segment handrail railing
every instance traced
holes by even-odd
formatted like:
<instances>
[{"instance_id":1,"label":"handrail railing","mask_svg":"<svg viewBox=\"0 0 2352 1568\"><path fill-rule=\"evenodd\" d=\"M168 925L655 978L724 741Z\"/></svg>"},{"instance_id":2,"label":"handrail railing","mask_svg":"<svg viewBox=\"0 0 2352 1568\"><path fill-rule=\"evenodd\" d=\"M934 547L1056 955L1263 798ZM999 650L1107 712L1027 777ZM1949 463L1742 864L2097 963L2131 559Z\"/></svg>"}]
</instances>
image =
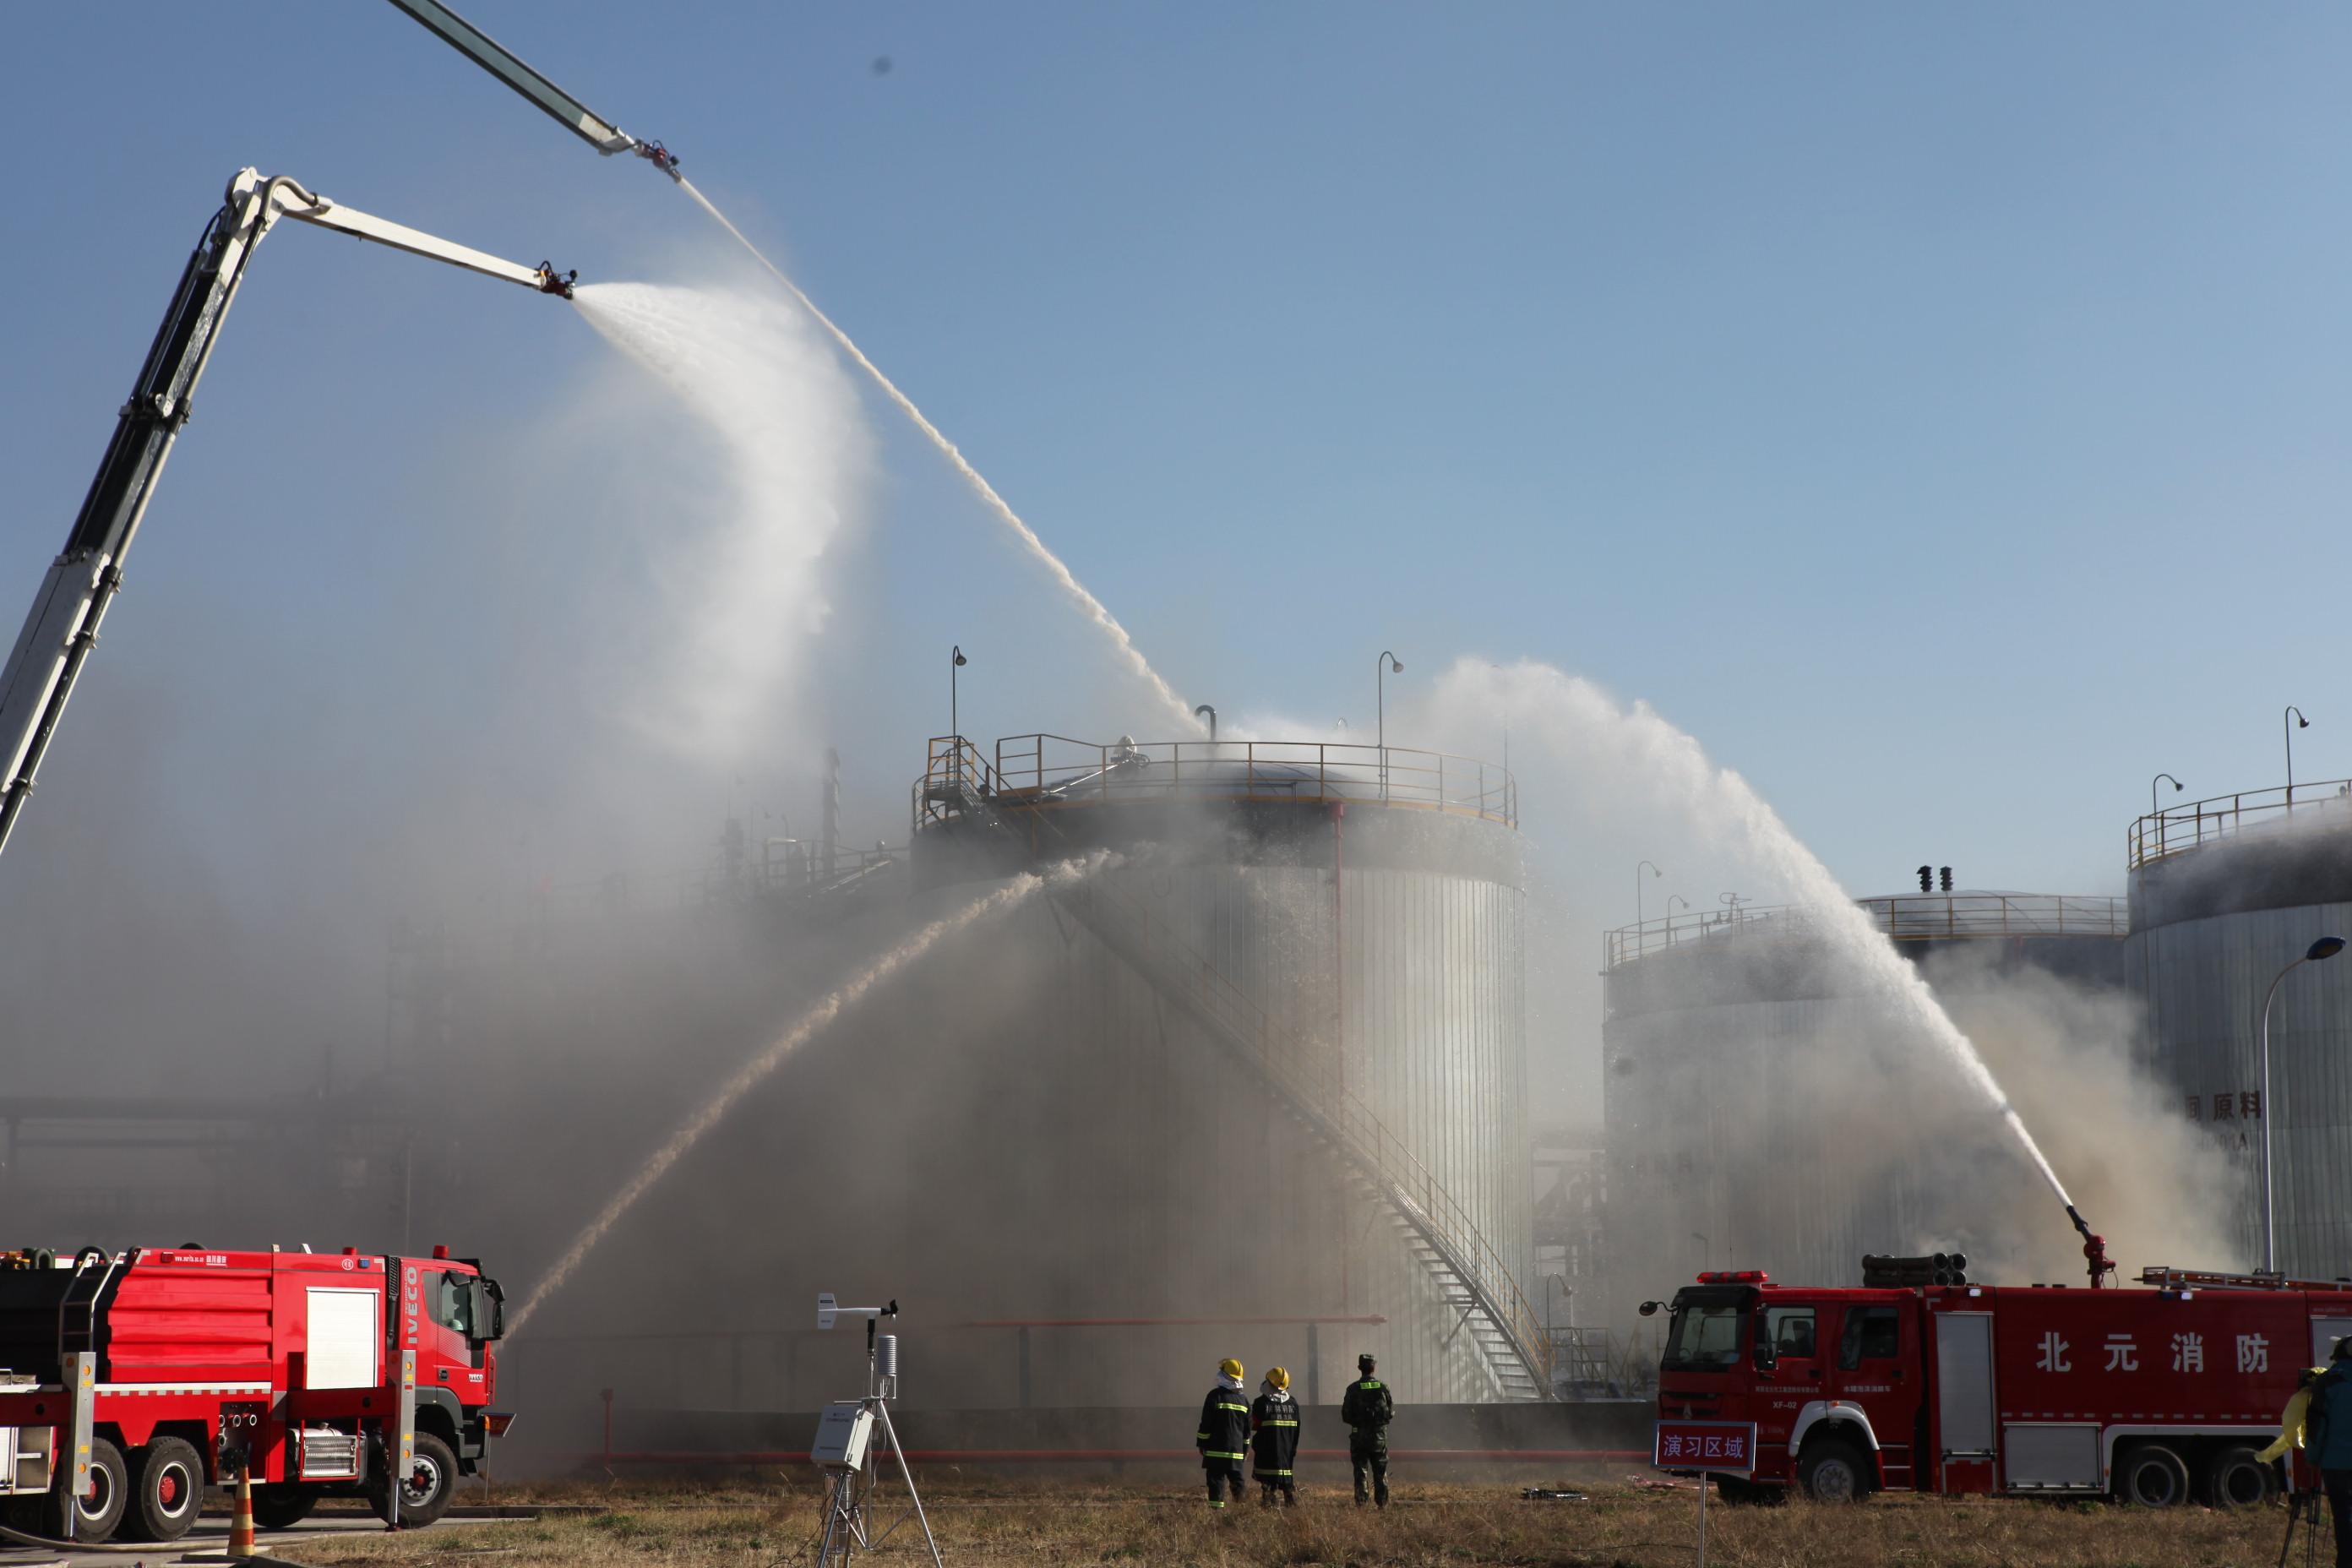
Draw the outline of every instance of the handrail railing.
<instances>
[{"instance_id":1,"label":"handrail railing","mask_svg":"<svg viewBox=\"0 0 2352 1568\"><path fill-rule=\"evenodd\" d=\"M2352 818L2352 781L2329 779L2217 796L2172 807L2135 819L2127 830L2127 865L2135 869L2158 859L2251 831L2282 828L2294 821L2297 811L2311 816L2327 812L2337 824Z\"/></svg>"},{"instance_id":2,"label":"handrail railing","mask_svg":"<svg viewBox=\"0 0 2352 1568\"><path fill-rule=\"evenodd\" d=\"M1146 942L1163 949L1186 971L1188 999L1246 1047L1262 1070L1294 1102L1321 1116L1391 1188L1440 1231L1431 1241L1460 1255L1446 1259L1507 1320L1501 1323L1543 1391L1550 1390L1550 1348L1540 1320L1526 1300L1516 1276L1486 1238L1475 1217L1456 1201L1414 1152L1341 1079L1328 1054L1306 1049L1295 1037L1276 1027L1260 1007L1143 905L1097 880L1078 883L1069 891L1073 900L1119 906L1117 916L1142 928Z\"/></svg>"},{"instance_id":3,"label":"handrail railing","mask_svg":"<svg viewBox=\"0 0 2352 1568\"><path fill-rule=\"evenodd\" d=\"M934 739L933 758L982 777L1007 805L1076 805L1145 801L1180 796L1260 801L1367 803L1465 816L1517 826L1517 783L1508 770L1480 759L1415 749L1308 742L1212 741L1099 743L1041 732L999 740L992 765L961 736Z\"/></svg>"},{"instance_id":4,"label":"handrail railing","mask_svg":"<svg viewBox=\"0 0 2352 1568\"><path fill-rule=\"evenodd\" d=\"M2122 937L2129 931L2128 901L2122 897L1992 893L1883 896L1856 901L1883 934L1896 942L1984 938L2060 937ZM1804 906L1738 906L1720 911L1699 910L1654 920L1604 932L1603 969L1687 944L1733 936L1805 938L1821 931L1822 911Z\"/></svg>"}]
</instances>

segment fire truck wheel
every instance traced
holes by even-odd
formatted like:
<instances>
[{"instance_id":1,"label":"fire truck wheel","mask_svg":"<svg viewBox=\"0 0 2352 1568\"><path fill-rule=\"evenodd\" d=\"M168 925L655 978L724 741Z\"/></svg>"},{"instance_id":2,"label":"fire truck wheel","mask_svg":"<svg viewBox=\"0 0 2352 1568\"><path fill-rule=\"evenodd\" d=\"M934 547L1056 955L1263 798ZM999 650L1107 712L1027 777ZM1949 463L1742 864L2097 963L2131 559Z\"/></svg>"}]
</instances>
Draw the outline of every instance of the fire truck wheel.
<instances>
[{"instance_id":1,"label":"fire truck wheel","mask_svg":"<svg viewBox=\"0 0 2352 1568\"><path fill-rule=\"evenodd\" d=\"M74 1509L73 1535L76 1540L92 1544L105 1542L112 1535L122 1518L131 1487L121 1451L108 1438L94 1437L89 1450L90 1479L86 1494L68 1502L63 1487L51 1494L45 1520L46 1532L54 1537L64 1536L67 1507Z\"/></svg>"},{"instance_id":2,"label":"fire truck wheel","mask_svg":"<svg viewBox=\"0 0 2352 1568\"><path fill-rule=\"evenodd\" d=\"M158 1542L176 1541L193 1526L202 1510L205 1479L204 1462L193 1445L176 1436L157 1437L143 1450L136 1483L131 1494L122 1532L127 1538Z\"/></svg>"},{"instance_id":3,"label":"fire truck wheel","mask_svg":"<svg viewBox=\"0 0 2352 1568\"><path fill-rule=\"evenodd\" d=\"M1869 1492L1869 1468L1862 1450L1844 1439L1825 1436L1806 1444L1796 1475L1801 1488L1807 1497L1817 1502L1843 1503L1861 1501Z\"/></svg>"},{"instance_id":4,"label":"fire truck wheel","mask_svg":"<svg viewBox=\"0 0 2352 1568\"><path fill-rule=\"evenodd\" d=\"M2203 1469L2204 1500L2217 1510L2261 1505L2273 1496L2274 1475L2271 1467L2259 1459L2256 1448L2242 1445L2227 1447L2214 1454Z\"/></svg>"},{"instance_id":5,"label":"fire truck wheel","mask_svg":"<svg viewBox=\"0 0 2352 1568\"><path fill-rule=\"evenodd\" d=\"M438 1521L452 1504L458 1470L455 1455L443 1440L428 1432L415 1433L414 1453L401 1492L399 1520L404 1526L427 1525ZM378 1517L390 1522L391 1510L387 1489L380 1485L372 1488L370 1500Z\"/></svg>"},{"instance_id":6,"label":"fire truck wheel","mask_svg":"<svg viewBox=\"0 0 2352 1568\"><path fill-rule=\"evenodd\" d=\"M2185 1462L2172 1447L2160 1443L2146 1443L2131 1448L2118 1463L2116 1473L2116 1486L2120 1500L2149 1508L2175 1507L2189 1500L2189 1477Z\"/></svg>"},{"instance_id":7,"label":"fire truck wheel","mask_svg":"<svg viewBox=\"0 0 2352 1568\"><path fill-rule=\"evenodd\" d=\"M279 1483L255 1489L253 1505L256 1523L259 1529L274 1531L290 1529L308 1516L318 1501L318 1488Z\"/></svg>"}]
</instances>

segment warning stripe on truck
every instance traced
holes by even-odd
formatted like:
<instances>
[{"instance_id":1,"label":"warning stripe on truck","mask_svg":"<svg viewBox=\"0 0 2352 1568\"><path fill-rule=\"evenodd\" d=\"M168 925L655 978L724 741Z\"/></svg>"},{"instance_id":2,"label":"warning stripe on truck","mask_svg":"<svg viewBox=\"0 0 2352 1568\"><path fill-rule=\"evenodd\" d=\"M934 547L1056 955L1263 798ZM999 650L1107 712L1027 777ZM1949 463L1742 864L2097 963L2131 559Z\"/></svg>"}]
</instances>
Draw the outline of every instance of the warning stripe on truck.
<instances>
[{"instance_id":1,"label":"warning stripe on truck","mask_svg":"<svg viewBox=\"0 0 2352 1568\"><path fill-rule=\"evenodd\" d=\"M94 1392L100 1395L193 1395L264 1394L270 1392L270 1384L263 1382L180 1384L115 1383L97 1384Z\"/></svg>"}]
</instances>

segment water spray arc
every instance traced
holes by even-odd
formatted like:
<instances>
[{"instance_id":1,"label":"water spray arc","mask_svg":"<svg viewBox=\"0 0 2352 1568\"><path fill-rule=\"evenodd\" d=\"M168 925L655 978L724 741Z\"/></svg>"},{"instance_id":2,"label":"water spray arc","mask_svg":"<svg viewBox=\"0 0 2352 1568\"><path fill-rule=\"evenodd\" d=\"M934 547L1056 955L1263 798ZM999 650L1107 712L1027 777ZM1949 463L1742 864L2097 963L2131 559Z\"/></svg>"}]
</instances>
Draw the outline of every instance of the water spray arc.
<instances>
[{"instance_id":1,"label":"water spray arc","mask_svg":"<svg viewBox=\"0 0 2352 1568\"><path fill-rule=\"evenodd\" d=\"M1622 769L1641 778L1644 788L1696 822L1723 829L1819 921L1825 936L1858 966L1864 980L1923 1036L1996 1117L2065 1211L2069 1224L2082 1236L2095 1280L2108 1273L2102 1238L2092 1232L2033 1135L1977 1047L1953 1021L1916 967L1900 955L1826 868L1739 773L1716 765L1696 741L1643 703L1625 708L1594 685L1547 667L1526 664L1507 672L1465 662L1450 678L1456 683L1469 682L1517 714L1535 713L1559 751L1574 757L1580 769Z\"/></svg>"},{"instance_id":2,"label":"water spray arc","mask_svg":"<svg viewBox=\"0 0 2352 1568\"><path fill-rule=\"evenodd\" d=\"M614 1225L750 1091L845 1010L944 941L978 921L1025 901L1053 883L1075 879L1097 868L1106 858L1098 856L1086 861L1066 863L1042 875L1024 875L1003 887L927 925L817 1002L783 1034L742 1066L654 1152L645 1164L604 1206L529 1296L509 1324L509 1337L519 1335L544 1302L561 1289Z\"/></svg>"},{"instance_id":3,"label":"water spray arc","mask_svg":"<svg viewBox=\"0 0 2352 1568\"><path fill-rule=\"evenodd\" d=\"M1191 709L1146 659L1126 629L951 442L826 313L682 174L677 159L662 143L639 142L595 114L438 0L392 0L394 4L604 155L632 150L666 174L766 268L932 444L997 520L1007 528L1068 598L1110 639L1126 664L1189 732L1199 732Z\"/></svg>"},{"instance_id":4,"label":"water spray arc","mask_svg":"<svg viewBox=\"0 0 2352 1568\"><path fill-rule=\"evenodd\" d=\"M1008 528L1068 597L1109 637L1131 670L1150 687L1155 698L1189 728L1198 729L1190 709L1142 655L1123 626L1013 509L958 448L809 296L750 241L691 182L679 177L680 186L766 268L828 333L843 352L868 374L882 391L929 440L1002 524Z\"/></svg>"}]
</instances>

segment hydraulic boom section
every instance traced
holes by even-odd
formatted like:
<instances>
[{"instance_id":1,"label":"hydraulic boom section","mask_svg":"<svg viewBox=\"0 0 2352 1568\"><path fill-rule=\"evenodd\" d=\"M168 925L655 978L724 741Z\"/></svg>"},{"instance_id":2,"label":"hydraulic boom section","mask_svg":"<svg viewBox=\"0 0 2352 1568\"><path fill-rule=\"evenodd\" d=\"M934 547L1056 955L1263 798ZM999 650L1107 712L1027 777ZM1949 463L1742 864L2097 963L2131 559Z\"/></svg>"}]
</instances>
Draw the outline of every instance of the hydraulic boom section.
<instances>
[{"instance_id":1,"label":"hydraulic boom section","mask_svg":"<svg viewBox=\"0 0 2352 1568\"><path fill-rule=\"evenodd\" d=\"M439 0L391 0L394 5L460 51L508 86L607 156L632 151L676 181L684 180L676 159L661 142L639 141L604 120Z\"/></svg>"},{"instance_id":2,"label":"hydraulic boom section","mask_svg":"<svg viewBox=\"0 0 2352 1568\"><path fill-rule=\"evenodd\" d=\"M121 579L122 564L146 510L255 247L279 218L287 216L549 293L569 298L575 274L558 275L547 263L532 268L340 205L282 176L266 178L248 167L236 174L189 260L69 536L44 581L0 678L0 849L5 845L36 781L41 763Z\"/></svg>"}]
</instances>

